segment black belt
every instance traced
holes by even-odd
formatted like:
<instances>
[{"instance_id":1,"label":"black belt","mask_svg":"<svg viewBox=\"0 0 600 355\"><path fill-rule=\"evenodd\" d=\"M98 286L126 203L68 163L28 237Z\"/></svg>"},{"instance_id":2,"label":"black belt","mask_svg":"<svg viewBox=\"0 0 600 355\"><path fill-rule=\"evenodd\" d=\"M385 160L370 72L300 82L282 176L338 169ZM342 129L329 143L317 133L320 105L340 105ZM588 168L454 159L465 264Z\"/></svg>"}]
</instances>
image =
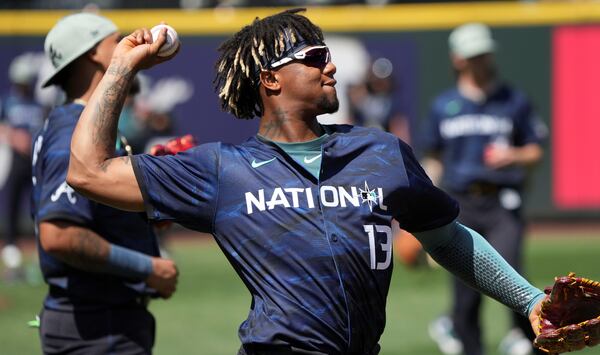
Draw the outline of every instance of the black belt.
<instances>
[{"instance_id":1,"label":"black belt","mask_svg":"<svg viewBox=\"0 0 600 355\"><path fill-rule=\"evenodd\" d=\"M305 350L291 346L280 346L258 345L245 345L240 348L237 355L327 355L327 353L316 351ZM369 352L363 355L377 355L381 349L378 343L373 350Z\"/></svg>"},{"instance_id":2,"label":"black belt","mask_svg":"<svg viewBox=\"0 0 600 355\"><path fill-rule=\"evenodd\" d=\"M144 307L144 308L147 307L150 302L152 298L148 295L142 295L135 298L134 297L134 302L136 305Z\"/></svg>"},{"instance_id":3,"label":"black belt","mask_svg":"<svg viewBox=\"0 0 600 355\"><path fill-rule=\"evenodd\" d=\"M139 295L120 303L107 303L102 300L98 300L84 299L78 295L74 295L66 290L50 284L49 289L49 295L54 298L62 298L74 305L78 304L83 305L87 305L94 308L116 308L139 307L146 308L152 298L150 295Z\"/></svg>"}]
</instances>

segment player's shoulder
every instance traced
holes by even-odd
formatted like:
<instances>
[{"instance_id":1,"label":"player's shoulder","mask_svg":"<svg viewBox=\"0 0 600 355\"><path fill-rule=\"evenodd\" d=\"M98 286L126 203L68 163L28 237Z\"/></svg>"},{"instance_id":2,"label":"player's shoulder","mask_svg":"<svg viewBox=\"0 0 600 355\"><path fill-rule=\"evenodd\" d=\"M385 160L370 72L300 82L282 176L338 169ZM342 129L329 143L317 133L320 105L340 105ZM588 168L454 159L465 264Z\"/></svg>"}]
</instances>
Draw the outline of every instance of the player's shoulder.
<instances>
[{"instance_id":1,"label":"player's shoulder","mask_svg":"<svg viewBox=\"0 0 600 355\"><path fill-rule=\"evenodd\" d=\"M222 154L222 142L209 142L200 144L177 154L182 154L182 156L192 156L191 161L196 161L210 159L218 160Z\"/></svg>"},{"instance_id":2,"label":"player's shoulder","mask_svg":"<svg viewBox=\"0 0 600 355\"><path fill-rule=\"evenodd\" d=\"M405 143L398 137L390 133L377 128L348 125L324 125L325 130L337 140L341 147L348 147L352 150L375 150L380 157L387 157L387 159L398 159L398 154L402 150L400 146Z\"/></svg>"},{"instance_id":3,"label":"player's shoulder","mask_svg":"<svg viewBox=\"0 0 600 355\"><path fill-rule=\"evenodd\" d=\"M79 118L82 112L84 107L80 105L74 104L65 104L67 105L58 106L52 109L48 115L48 126L47 130L52 131L56 131L73 130L76 125Z\"/></svg>"},{"instance_id":4,"label":"player's shoulder","mask_svg":"<svg viewBox=\"0 0 600 355\"><path fill-rule=\"evenodd\" d=\"M385 141L397 139L395 136L378 128L370 127L357 126L348 124L329 124L327 125L322 125L322 126L328 134L332 135L334 134L341 137L354 138L368 139L372 140Z\"/></svg>"},{"instance_id":5,"label":"player's shoulder","mask_svg":"<svg viewBox=\"0 0 600 355\"><path fill-rule=\"evenodd\" d=\"M64 105L53 108L44 122L42 130L39 131L35 139L36 141L41 136L45 150L65 149L69 149L72 135L78 119L83 109L82 105Z\"/></svg>"},{"instance_id":6,"label":"player's shoulder","mask_svg":"<svg viewBox=\"0 0 600 355\"><path fill-rule=\"evenodd\" d=\"M507 101L513 102L517 104L527 104L530 100L528 95L523 90L508 83L504 82L499 85L497 91L497 95L503 98Z\"/></svg>"}]
</instances>

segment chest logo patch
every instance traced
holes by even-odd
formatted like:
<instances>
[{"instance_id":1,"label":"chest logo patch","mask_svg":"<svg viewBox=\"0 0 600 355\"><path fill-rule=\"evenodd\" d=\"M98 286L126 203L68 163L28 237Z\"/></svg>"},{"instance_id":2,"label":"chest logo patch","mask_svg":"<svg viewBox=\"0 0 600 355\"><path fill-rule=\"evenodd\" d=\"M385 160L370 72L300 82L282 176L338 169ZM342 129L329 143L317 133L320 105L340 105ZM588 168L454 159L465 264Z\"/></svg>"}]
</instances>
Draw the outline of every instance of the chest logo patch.
<instances>
[{"instance_id":1,"label":"chest logo patch","mask_svg":"<svg viewBox=\"0 0 600 355\"><path fill-rule=\"evenodd\" d=\"M267 160L258 162L254 159L251 164L252 168L257 168L272 162L277 158L273 157L272 159Z\"/></svg>"},{"instance_id":2,"label":"chest logo patch","mask_svg":"<svg viewBox=\"0 0 600 355\"><path fill-rule=\"evenodd\" d=\"M320 154L311 158L310 158L306 156L304 158L304 163L306 164L310 164L312 163L321 157L321 154Z\"/></svg>"},{"instance_id":3,"label":"chest logo patch","mask_svg":"<svg viewBox=\"0 0 600 355\"><path fill-rule=\"evenodd\" d=\"M383 189L379 187L371 189L365 180L364 188L353 186L338 186L322 185L315 191L310 187L276 187L272 189L260 189L254 193L249 191L245 193L246 210L247 214L252 214L257 211L263 211L272 210L276 208L300 208L298 207L313 209L318 207L319 205L326 208L343 208L352 207L359 208L364 204L368 204L371 214L375 205L384 212L389 208L384 203L384 196Z\"/></svg>"},{"instance_id":4,"label":"chest logo patch","mask_svg":"<svg viewBox=\"0 0 600 355\"><path fill-rule=\"evenodd\" d=\"M359 187L360 196L362 200L362 204L367 203L371 212L372 212L373 208L374 205L378 205L378 201L380 200L376 189L369 189L369 187L366 181L364 183L364 190L360 188Z\"/></svg>"}]
</instances>

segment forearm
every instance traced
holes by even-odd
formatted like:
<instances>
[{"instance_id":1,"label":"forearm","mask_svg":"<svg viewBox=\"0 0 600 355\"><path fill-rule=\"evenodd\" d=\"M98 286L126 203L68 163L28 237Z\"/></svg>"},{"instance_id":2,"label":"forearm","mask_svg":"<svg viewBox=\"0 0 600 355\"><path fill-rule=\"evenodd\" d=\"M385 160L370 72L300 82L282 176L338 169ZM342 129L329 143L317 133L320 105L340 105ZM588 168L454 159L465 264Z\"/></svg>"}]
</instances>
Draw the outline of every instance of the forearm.
<instances>
[{"instance_id":1,"label":"forearm","mask_svg":"<svg viewBox=\"0 0 600 355\"><path fill-rule=\"evenodd\" d=\"M113 61L91 97L79 119L73 134L71 144L71 152L66 182L80 193L89 198L116 208L132 211L144 211L142 196L134 174L129 156L114 158L117 129L119 116L126 96L135 73L128 65L120 65L118 61Z\"/></svg>"},{"instance_id":2,"label":"forearm","mask_svg":"<svg viewBox=\"0 0 600 355\"><path fill-rule=\"evenodd\" d=\"M65 263L80 270L91 272L102 272L107 261L110 250L110 243L86 229L82 229L69 231L69 233L54 236L50 238L61 239L56 241L57 246L45 248L50 254ZM44 243L45 237L42 241L42 247L51 243Z\"/></svg>"},{"instance_id":3,"label":"forearm","mask_svg":"<svg viewBox=\"0 0 600 355\"><path fill-rule=\"evenodd\" d=\"M542 148L537 144L528 144L521 147L513 147L515 164L525 166L530 166L535 164L541 160L543 153Z\"/></svg>"},{"instance_id":4,"label":"forearm","mask_svg":"<svg viewBox=\"0 0 600 355\"><path fill-rule=\"evenodd\" d=\"M89 172L106 171L108 167L108 160L114 157L118 120L126 97L135 74L134 70L127 65L117 61L111 63L105 74L94 92L79 119L73 134L71 144L71 160L69 168L69 174L75 175Z\"/></svg>"},{"instance_id":5,"label":"forearm","mask_svg":"<svg viewBox=\"0 0 600 355\"><path fill-rule=\"evenodd\" d=\"M544 296L543 292L533 286L513 269L483 237L476 232L456 222L438 229L415 234L426 250L438 263L475 289L493 298L519 313L528 316L537 302Z\"/></svg>"},{"instance_id":6,"label":"forearm","mask_svg":"<svg viewBox=\"0 0 600 355\"><path fill-rule=\"evenodd\" d=\"M43 222L40 228L40 239L42 248L51 255L74 268L88 272L108 274L138 280L145 280L152 271L152 257L133 250L128 249L110 243L91 230L86 228L71 225L66 222Z\"/></svg>"}]
</instances>

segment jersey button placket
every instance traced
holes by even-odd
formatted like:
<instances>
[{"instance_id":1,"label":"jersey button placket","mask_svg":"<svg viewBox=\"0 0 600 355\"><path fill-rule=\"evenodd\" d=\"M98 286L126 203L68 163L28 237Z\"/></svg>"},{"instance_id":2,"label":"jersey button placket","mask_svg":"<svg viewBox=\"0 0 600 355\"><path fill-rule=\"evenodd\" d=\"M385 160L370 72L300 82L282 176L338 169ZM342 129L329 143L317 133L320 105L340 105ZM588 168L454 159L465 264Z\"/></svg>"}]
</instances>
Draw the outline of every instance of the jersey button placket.
<instances>
[{"instance_id":1,"label":"jersey button placket","mask_svg":"<svg viewBox=\"0 0 600 355\"><path fill-rule=\"evenodd\" d=\"M336 242L338 241L338 237L337 234L332 234L331 237L332 242Z\"/></svg>"}]
</instances>

